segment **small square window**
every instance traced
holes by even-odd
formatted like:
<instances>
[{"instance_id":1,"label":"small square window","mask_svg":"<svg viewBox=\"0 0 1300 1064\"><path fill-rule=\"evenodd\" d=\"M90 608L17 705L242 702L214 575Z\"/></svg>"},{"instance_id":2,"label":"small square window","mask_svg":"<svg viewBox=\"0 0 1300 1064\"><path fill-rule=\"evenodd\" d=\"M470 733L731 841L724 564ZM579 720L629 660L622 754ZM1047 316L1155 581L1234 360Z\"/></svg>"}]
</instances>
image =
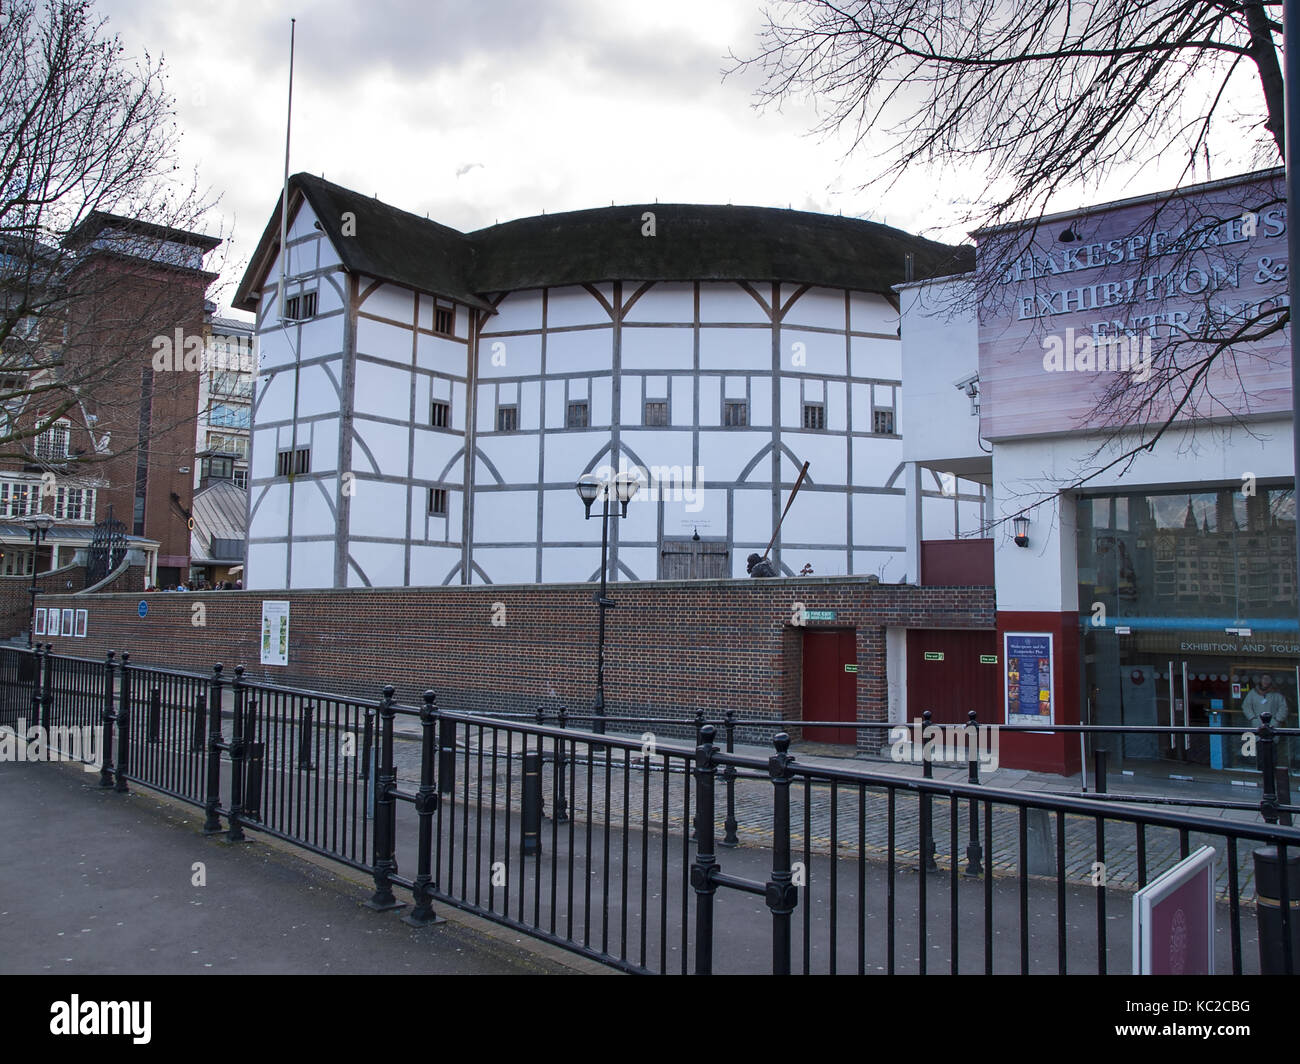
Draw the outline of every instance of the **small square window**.
<instances>
[{"instance_id":1,"label":"small square window","mask_svg":"<svg viewBox=\"0 0 1300 1064\"><path fill-rule=\"evenodd\" d=\"M312 292L304 293L302 297L302 317L305 319L315 317L317 310L317 292L313 291Z\"/></svg>"},{"instance_id":2,"label":"small square window","mask_svg":"<svg viewBox=\"0 0 1300 1064\"><path fill-rule=\"evenodd\" d=\"M664 401L646 401L644 411L644 425L649 426L658 426L663 427L668 425L668 403Z\"/></svg>"},{"instance_id":3,"label":"small square window","mask_svg":"<svg viewBox=\"0 0 1300 1064\"><path fill-rule=\"evenodd\" d=\"M895 434L894 419L894 412L889 410L875 410L873 416L873 432L877 434L890 435Z\"/></svg>"},{"instance_id":4,"label":"small square window","mask_svg":"<svg viewBox=\"0 0 1300 1064\"><path fill-rule=\"evenodd\" d=\"M518 424L518 408L514 406L503 406L498 408L496 430L500 432L516 431Z\"/></svg>"},{"instance_id":5,"label":"small square window","mask_svg":"<svg viewBox=\"0 0 1300 1064\"><path fill-rule=\"evenodd\" d=\"M431 427L445 428L449 427L450 415L450 404L447 402L434 400L431 405Z\"/></svg>"},{"instance_id":6,"label":"small square window","mask_svg":"<svg viewBox=\"0 0 1300 1064\"><path fill-rule=\"evenodd\" d=\"M294 296L286 299L284 312L286 320L293 321L299 319L300 307L300 297Z\"/></svg>"},{"instance_id":7,"label":"small square window","mask_svg":"<svg viewBox=\"0 0 1300 1064\"><path fill-rule=\"evenodd\" d=\"M584 428L589 426L589 407L587 401L567 403L566 428Z\"/></svg>"},{"instance_id":8,"label":"small square window","mask_svg":"<svg viewBox=\"0 0 1300 1064\"><path fill-rule=\"evenodd\" d=\"M747 401L741 401L725 401L723 408L723 426L748 426L748 406Z\"/></svg>"},{"instance_id":9,"label":"small square window","mask_svg":"<svg viewBox=\"0 0 1300 1064\"><path fill-rule=\"evenodd\" d=\"M803 428L819 430L825 428L825 408L823 404L805 403L803 407Z\"/></svg>"},{"instance_id":10,"label":"small square window","mask_svg":"<svg viewBox=\"0 0 1300 1064\"><path fill-rule=\"evenodd\" d=\"M310 448L305 448L293 450L283 450L277 452L276 477L284 477L305 474L310 472Z\"/></svg>"},{"instance_id":11,"label":"small square window","mask_svg":"<svg viewBox=\"0 0 1300 1064\"><path fill-rule=\"evenodd\" d=\"M434 310L434 332L446 336L453 335L454 331L455 313L453 308L437 306Z\"/></svg>"},{"instance_id":12,"label":"small square window","mask_svg":"<svg viewBox=\"0 0 1300 1064\"><path fill-rule=\"evenodd\" d=\"M428 513L433 516L447 516L448 493L447 489L439 488L430 488L428 492Z\"/></svg>"}]
</instances>

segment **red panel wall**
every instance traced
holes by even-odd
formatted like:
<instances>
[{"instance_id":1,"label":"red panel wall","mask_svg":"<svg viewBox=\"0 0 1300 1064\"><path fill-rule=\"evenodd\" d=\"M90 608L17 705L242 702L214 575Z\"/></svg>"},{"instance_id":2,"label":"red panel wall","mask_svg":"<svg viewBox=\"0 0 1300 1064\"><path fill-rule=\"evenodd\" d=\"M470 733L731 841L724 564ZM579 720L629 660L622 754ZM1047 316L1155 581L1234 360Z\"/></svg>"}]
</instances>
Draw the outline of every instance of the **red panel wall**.
<instances>
[{"instance_id":1,"label":"red panel wall","mask_svg":"<svg viewBox=\"0 0 1300 1064\"><path fill-rule=\"evenodd\" d=\"M1005 662L1002 649L1005 632L1050 633L1053 637L1053 676L1054 724L1080 724L1079 699L1079 617L1075 612L1000 612L997 616L997 629L1000 678L1005 676ZM1007 767L1069 775L1079 771L1080 765L1078 733L1002 733L1000 737L1000 762ZM1005 697L1000 695L998 721L1005 724Z\"/></svg>"}]
</instances>

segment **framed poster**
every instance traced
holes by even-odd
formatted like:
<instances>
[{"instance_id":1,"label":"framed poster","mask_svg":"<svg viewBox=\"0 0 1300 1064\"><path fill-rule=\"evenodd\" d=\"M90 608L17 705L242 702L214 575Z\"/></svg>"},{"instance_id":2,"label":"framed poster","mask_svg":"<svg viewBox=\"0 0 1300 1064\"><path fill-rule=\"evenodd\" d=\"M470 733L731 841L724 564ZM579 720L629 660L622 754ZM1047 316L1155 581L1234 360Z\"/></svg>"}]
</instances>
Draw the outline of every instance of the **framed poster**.
<instances>
[{"instance_id":1,"label":"framed poster","mask_svg":"<svg viewBox=\"0 0 1300 1064\"><path fill-rule=\"evenodd\" d=\"M47 612L46 608L37 608L35 611L33 633L38 636L46 633L46 616Z\"/></svg>"},{"instance_id":2,"label":"framed poster","mask_svg":"<svg viewBox=\"0 0 1300 1064\"><path fill-rule=\"evenodd\" d=\"M88 609L77 609L75 615L75 637L80 638L86 638L88 625Z\"/></svg>"},{"instance_id":3,"label":"framed poster","mask_svg":"<svg viewBox=\"0 0 1300 1064\"><path fill-rule=\"evenodd\" d=\"M260 662L264 665L288 666L289 601L262 601Z\"/></svg>"},{"instance_id":4,"label":"framed poster","mask_svg":"<svg viewBox=\"0 0 1300 1064\"><path fill-rule=\"evenodd\" d=\"M1206 975L1214 973L1215 849L1204 845L1137 892L1133 899L1133 975Z\"/></svg>"},{"instance_id":5,"label":"framed poster","mask_svg":"<svg viewBox=\"0 0 1300 1064\"><path fill-rule=\"evenodd\" d=\"M47 617L46 634L49 636L58 636L60 633L60 610L56 608L50 608L47 612Z\"/></svg>"},{"instance_id":6,"label":"framed poster","mask_svg":"<svg viewBox=\"0 0 1300 1064\"><path fill-rule=\"evenodd\" d=\"M1004 633L1004 688L1007 725L1049 725L1054 723L1053 666L1053 636L1049 633Z\"/></svg>"},{"instance_id":7,"label":"framed poster","mask_svg":"<svg viewBox=\"0 0 1300 1064\"><path fill-rule=\"evenodd\" d=\"M62 610L62 632L65 637L69 637L73 635L74 621L74 610L71 608L66 608Z\"/></svg>"}]
</instances>

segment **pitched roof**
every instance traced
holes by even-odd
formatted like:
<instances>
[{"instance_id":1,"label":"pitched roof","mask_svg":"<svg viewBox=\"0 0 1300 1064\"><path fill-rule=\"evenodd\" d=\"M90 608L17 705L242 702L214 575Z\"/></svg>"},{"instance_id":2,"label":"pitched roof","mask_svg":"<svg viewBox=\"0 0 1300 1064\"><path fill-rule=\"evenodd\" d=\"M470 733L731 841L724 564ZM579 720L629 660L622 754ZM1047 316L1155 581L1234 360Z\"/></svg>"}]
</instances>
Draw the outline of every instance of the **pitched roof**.
<instances>
[{"instance_id":1,"label":"pitched roof","mask_svg":"<svg viewBox=\"0 0 1300 1064\"><path fill-rule=\"evenodd\" d=\"M247 541L247 492L228 480L218 480L194 493L191 510L194 521L190 551L192 561L196 564L212 563L212 539Z\"/></svg>"},{"instance_id":2,"label":"pitched roof","mask_svg":"<svg viewBox=\"0 0 1300 1064\"><path fill-rule=\"evenodd\" d=\"M905 255L912 254L915 278L963 272L974 267L974 248L944 245L881 224L858 219L763 207L683 204L647 204L593 209L519 219L466 234L307 174L291 177L291 215L305 198L348 270L487 309L486 294L512 290L617 280L648 281L739 280L793 282L890 294L891 286L905 279ZM278 202L232 305L243 310L257 310L255 293L263 284L279 243L280 207ZM654 213L654 236L643 235L644 215ZM353 215L355 235L343 235L344 213Z\"/></svg>"}]
</instances>

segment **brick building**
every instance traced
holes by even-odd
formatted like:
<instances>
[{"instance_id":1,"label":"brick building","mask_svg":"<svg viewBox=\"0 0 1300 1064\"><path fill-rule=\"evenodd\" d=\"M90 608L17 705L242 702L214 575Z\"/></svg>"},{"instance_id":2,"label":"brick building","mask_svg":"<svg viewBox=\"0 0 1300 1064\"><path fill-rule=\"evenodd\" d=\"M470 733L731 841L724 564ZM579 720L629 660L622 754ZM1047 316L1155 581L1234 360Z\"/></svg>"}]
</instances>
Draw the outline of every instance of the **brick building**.
<instances>
[{"instance_id":1,"label":"brick building","mask_svg":"<svg viewBox=\"0 0 1300 1064\"><path fill-rule=\"evenodd\" d=\"M26 577L85 562L94 525L110 515L122 523L123 544L159 583L178 582L188 571L195 413L198 405L198 375L185 362L186 353L202 349L205 289L216 276L203 269L203 257L220 242L214 238L96 211L66 237L43 279L54 297L53 306L26 335L11 340L29 345L26 351L7 349L0 388L14 396L6 412L18 426L40 430L14 448L17 453L0 464L0 576ZM54 521L39 552L34 549L26 525L38 513L50 514Z\"/></svg>"}]
</instances>

